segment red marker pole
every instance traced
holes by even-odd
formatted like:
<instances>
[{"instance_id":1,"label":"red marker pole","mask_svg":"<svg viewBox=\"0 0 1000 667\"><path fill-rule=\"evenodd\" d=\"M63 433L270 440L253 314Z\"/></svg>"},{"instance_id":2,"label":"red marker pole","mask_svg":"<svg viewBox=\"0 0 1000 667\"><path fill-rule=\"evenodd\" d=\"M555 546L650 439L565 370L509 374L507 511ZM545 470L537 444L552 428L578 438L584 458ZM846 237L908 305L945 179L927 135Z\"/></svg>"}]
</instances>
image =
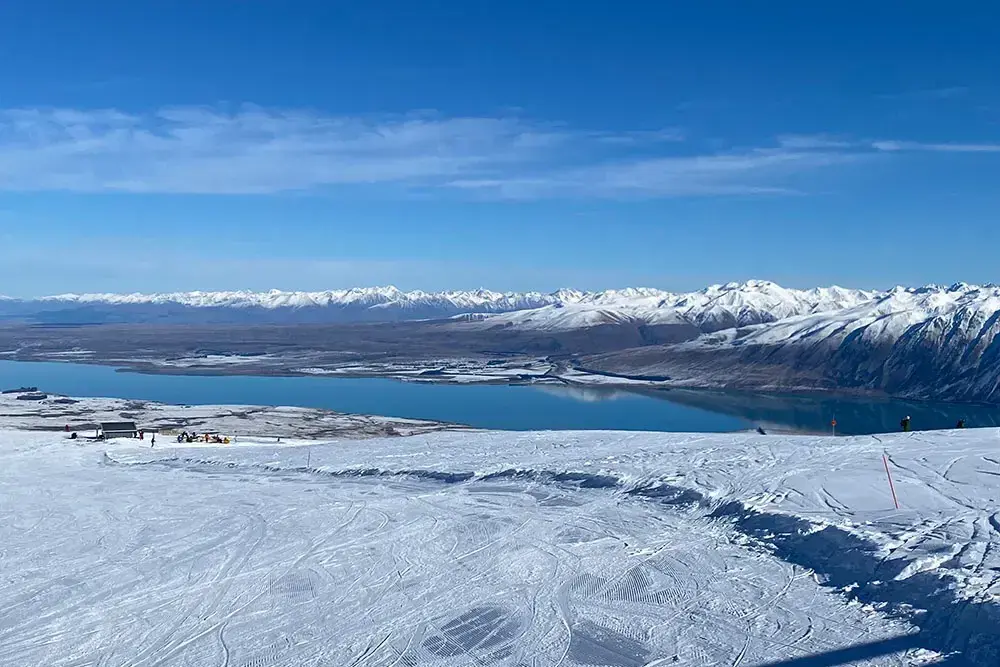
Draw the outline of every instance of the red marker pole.
<instances>
[{"instance_id":1,"label":"red marker pole","mask_svg":"<svg viewBox=\"0 0 1000 667\"><path fill-rule=\"evenodd\" d=\"M888 463L887 456L883 453L883 460L887 476L890 489L896 510L898 510L899 506L892 479Z\"/></svg>"}]
</instances>

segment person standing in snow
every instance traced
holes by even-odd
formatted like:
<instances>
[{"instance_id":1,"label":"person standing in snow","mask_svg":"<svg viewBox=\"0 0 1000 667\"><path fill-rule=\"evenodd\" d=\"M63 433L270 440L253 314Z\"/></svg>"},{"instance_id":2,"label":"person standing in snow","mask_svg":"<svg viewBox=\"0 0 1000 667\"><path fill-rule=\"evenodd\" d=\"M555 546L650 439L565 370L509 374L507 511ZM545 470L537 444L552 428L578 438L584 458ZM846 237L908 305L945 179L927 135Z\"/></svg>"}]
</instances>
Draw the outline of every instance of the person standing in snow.
<instances>
[{"instance_id":1,"label":"person standing in snow","mask_svg":"<svg viewBox=\"0 0 1000 667\"><path fill-rule=\"evenodd\" d=\"M964 429L965 427L965 420L963 419L959 419L956 425L956 429Z\"/></svg>"},{"instance_id":2,"label":"person standing in snow","mask_svg":"<svg viewBox=\"0 0 1000 667\"><path fill-rule=\"evenodd\" d=\"M906 416L900 421L901 428L903 432L910 432L911 428L911 420L910 416Z\"/></svg>"}]
</instances>

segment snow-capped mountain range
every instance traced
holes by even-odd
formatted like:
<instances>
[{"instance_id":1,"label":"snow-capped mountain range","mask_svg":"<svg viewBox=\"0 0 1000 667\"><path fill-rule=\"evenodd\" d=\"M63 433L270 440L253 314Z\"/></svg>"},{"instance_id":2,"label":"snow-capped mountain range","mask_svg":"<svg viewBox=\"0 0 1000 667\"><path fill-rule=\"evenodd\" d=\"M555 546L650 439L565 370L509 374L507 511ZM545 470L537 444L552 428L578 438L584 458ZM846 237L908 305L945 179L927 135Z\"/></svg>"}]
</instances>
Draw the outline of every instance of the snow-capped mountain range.
<instances>
[{"instance_id":1,"label":"snow-capped mountain range","mask_svg":"<svg viewBox=\"0 0 1000 667\"><path fill-rule=\"evenodd\" d=\"M831 287L806 290L787 289L765 280L712 286L689 294L643 288L586 292L566 289L551 293L503 293L490 291L404 292L392 287L315 292L194 292L163 294L70 294L30 300L0 299L0 321L59 324L80 323L211 323L215 324L380 322L429 319L444 322L448 340L475 340L472 350L509 354L533 349L578 357L579 368L616 375L670 378L674 385L755 389L858 389L915 397L1000 402L1000 286L952 285L870 291ZM422 335L437 336L441 329L422 329Z\"/></svg>"},{"instance_id":2,"label":"snow-capped mountain range","mask_svg":"<svg viewBox=\"0 0 1000 667\"><path fill-rule=\"evenodd\" d=\"M482 289L473 291L451 291L432 293L421 291L404 292L393 286L309 292L271 290L266 292L236 291L205 292L201 291L149 294L134 293L130 294L65 294L40 298L39 302L90 304L98 303L113 305L138 304L173 304L202 308L216 307L273 309L347 306L382 307L438 306L476 311L485 308L487 312L498 309L519 309L536 307L550 303L559 298L559 292L551 295L532 292L526 293L501 293Z\"/></svg>"},{"instance_id":3,"label":"snow-capped mountain range","mask_svg":"<svg viewBox=\"0 0 1000 667\"><path fill-rule=\"evenodd\" d=\"M484 290L429 293L421 291L405 292L391 286L311 292L270 290L266 292L236 291L207 292L203 291L151 294L65 294L32 299L0 299L0 319L21 319L30 321L107 323L112 322L214 323L273 323L381 321L446 318L463 313L491 313L535 308L554 303L564 298L563 293L502 293Z\"/></svg>"},{"instance_id":4,"label":"snow-capped mountain range","mask_svg":"<svg viewBox=\"0 0 1000 667\"><path fill-rule=\"evenodd\" d=\"M826 312L849 308L872 301L879 293L835 287L800 290L788 289L767 281L752 280L747 282L716 285L692 293L674 293L645 288L586 293L564 291L556 294L564 295L554 303L530 310L523 310L482 318L481 322L488 326L500 325L545 331L569 330L611 324L668 325L690 325L702 332L711 332L736 327L777 321L791 316Z\"/></svg>"},{"instance_id":5,"label":"snow-capped mountain range","mask_svg":"<svg viewBox=\"0 0 1000 667\"><path fill-rule=\"evenodd\" d=\"M488 290L436 292L402 291L393 286L312 292L267 291L188 292L153 294L66 294L27 300L5 298L0 303L0 318L50 322L226 322L301 322L388 321L449 318L458 315L490 317L465 317L488 326L510 326L539 331L570 330L605 324L637 323L650 325L688 323L704 332L779 320L790 316L848 308L871 300L877 293L833 287L808 290L788 290L766 280L713 286L693 293L675 293L645 287L591 292L564 289L554 292L501 293Z\"/></svg>"}]
</instances>

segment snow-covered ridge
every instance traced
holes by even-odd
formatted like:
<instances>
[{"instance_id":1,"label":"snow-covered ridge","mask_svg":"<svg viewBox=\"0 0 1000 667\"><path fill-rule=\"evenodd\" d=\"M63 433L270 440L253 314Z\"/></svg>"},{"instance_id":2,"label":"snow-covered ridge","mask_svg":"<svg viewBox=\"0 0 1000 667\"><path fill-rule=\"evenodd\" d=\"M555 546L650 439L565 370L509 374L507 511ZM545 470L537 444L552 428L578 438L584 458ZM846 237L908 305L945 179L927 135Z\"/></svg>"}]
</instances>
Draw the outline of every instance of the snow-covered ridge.
<instances>
[{"instance_id":1,"label":"snow-covered ridge","mask_svg":"<svg viewBox=\"0 0 1000 667\"><path fill-rule=\"evenodd\" d=\"M593 367L617 372L669 375L676 383L692 386L767 389L815 389L846 388L876 391L916 398L997 402L1000 398L1000 285L975 286L961 283L946 287L895 288L843 308L792 315L776 321L719 330L673 346L668 350L653 348L612 353L590 363Z\"/></svg>"},{"instance_id":2,"label":"snow-covered ridge","mask_svg":"<svg viewBox=\"0 0 1000 667\"><path fill-rule=\"evenodd\" d=\"M650 289L633 289L580 294L578 298L544 306L540 308L497 315L484 320L490 326L503 325L529 329L555 331L629 322L648 325L688 325L699 331L714 331L781 320L792 316L835 311L870 302L880 296L878 292L848 289L835 286L805 290L788 289L768 281L752 280L747 282L714 285L692 293L674 293Z\"/></svg>"}]
</instances>

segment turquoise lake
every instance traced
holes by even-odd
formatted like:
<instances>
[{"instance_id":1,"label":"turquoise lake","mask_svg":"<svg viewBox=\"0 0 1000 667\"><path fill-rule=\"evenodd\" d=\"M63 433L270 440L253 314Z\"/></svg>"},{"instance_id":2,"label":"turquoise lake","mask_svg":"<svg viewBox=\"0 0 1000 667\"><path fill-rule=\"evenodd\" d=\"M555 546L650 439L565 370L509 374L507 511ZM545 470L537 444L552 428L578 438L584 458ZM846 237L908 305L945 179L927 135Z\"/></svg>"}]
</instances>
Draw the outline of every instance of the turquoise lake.
<instances>
[{"instance_id":1,"label":"turquoise lake","mask_svg":"<svg viewBox=\"0 0 1000 667\"><path fill-rule=\"evenodd\" d=\"M758 427L829 433L831 420L836 418L838 434L864 434L898 430L900 418L910 414L915 429L950 428L961 418L971 427L1000 425L1000 408L830 396L786 396L673 390L640 393L615 389L532 385L447 385L401 382L390 379L309 377L154 375L118 371L111 367L82 364L0 361L0 389L34 385L46 392L84 397L112 397L191 405L206 404L284 405L328 409L345 412L448 421L484 428L519 430L576 429L639 430L686 432L724 432Z\"/></svg>"}]
</instances>

